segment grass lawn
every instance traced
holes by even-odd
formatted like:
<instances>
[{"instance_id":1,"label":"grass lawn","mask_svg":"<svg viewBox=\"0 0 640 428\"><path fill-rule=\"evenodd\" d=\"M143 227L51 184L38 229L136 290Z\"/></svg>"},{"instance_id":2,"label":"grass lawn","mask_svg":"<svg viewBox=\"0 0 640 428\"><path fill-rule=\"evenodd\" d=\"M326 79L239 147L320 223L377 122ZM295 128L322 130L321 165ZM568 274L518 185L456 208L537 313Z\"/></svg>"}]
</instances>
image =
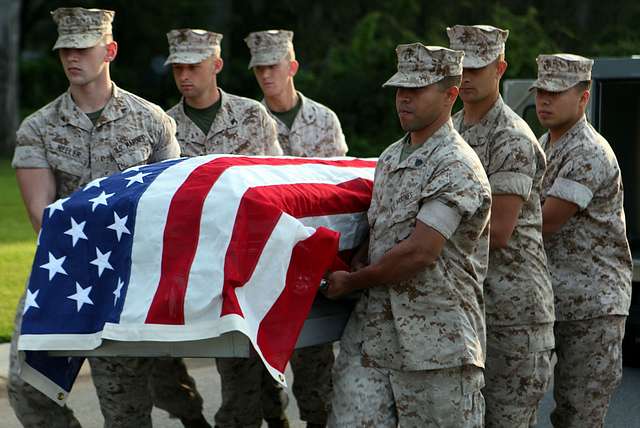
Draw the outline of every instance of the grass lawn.
<instances>
[{"instance_id":1,"label":"grass lawn","mask_svg":"<svg viewBox=\"0 0 640 428\"><path fill-rule=\"evenodd\" d=\"M0 158L0 342L9 341L12 333L16 305L25 287L25 281L30 270L35 249L35 234L28 219L18 190L14 172L10 165L10 159Z\"/></svg>"}]
</instances>

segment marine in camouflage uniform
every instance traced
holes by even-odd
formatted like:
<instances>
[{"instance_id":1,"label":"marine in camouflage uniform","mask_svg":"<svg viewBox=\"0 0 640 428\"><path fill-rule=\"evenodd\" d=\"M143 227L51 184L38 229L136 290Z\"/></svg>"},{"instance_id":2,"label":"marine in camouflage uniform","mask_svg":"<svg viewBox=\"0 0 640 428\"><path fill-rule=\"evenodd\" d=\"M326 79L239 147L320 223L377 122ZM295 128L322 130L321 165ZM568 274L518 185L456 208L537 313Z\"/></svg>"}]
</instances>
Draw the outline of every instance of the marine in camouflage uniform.
<instances>
[{"instance_id":1,"label":"marine in camouflage uniform","mask_svg":"<svg viewBox=\"0 0 640 428\"><path fill-rule=\"evenodd\" d=\"M461 92L464 108L453 117L454 126L465 140L478 154L488 176L492 193L492 209L489 266L484 285L485 308L487 328L487 353L485 365L485 387L483 391L486 405L485 422L486 427L500 427L527 428L535 425L537 408L548 387L552 373L551 358L554 342L553 330L554 314L553 294L542 237L542 215L540 197L542 182L546 167L544 152L526 122L504 104L499 92L499 83L507 65L504 59L505 47L508 31L485 25L471 26L458 25L447 29L451 48L465 51Z\"/></svg>"},{"instance_id":2,"label":"marine in camouflage uniform","mask_svg":"<svg viewBox=\"0 0 640 428\"><path fill-rule=\"evenodd\" d=\"M63 198L93 180L133 166L178 157L180 148L174 136L176 124L159 107L116 86L109 77L109 63L118 51L111 39L111 23L115 12L97 9L59 8L52 13L60 34L53 49L60 49L60 58L70 83L68 91L24 120L17 132L17 143L12 163L34 228L39 231L43 208L57 198ZM106 427L151 427L151 400L147 387L150 358L88 358ZM59 406L20 378L16 345L24 302L24 296L18 308L10 356L9 399L20 422L27 427L80 427L71 409ZM91 84L92 93L88 94L86 84Z\"/></svg>"},{"instance_id":3,"label":"marine in camouflage uniform","mask_svg":"<svg viewBox=\"0 0 640 428\"><path fill-rule=\"evenodd\" d=\"M218 87L216 74L222 69L220 49L221 34L202 30L188 29L176 29L167 34L170 54L165 63L172 65L176 85L183 95L179 103L166 112L177 122L177 137L184 157L211 154L266 155L282 155L282 150L278 142L275 123L261 104L250 99L226 93ZM181 358L156 360L151 383L155 398L161 398L154 403L174 414L182 414L202 410L202 400ZM232 376L250 376L254 379L264 375L262 363L258 357L246 359L218 358L216 364L218 371L227 366ZM251 394L251 389L232 396L226 393L226 383L223 375L222 410L236 402L247 404L245 396ZM193 400L178 402L168 393L175 382L181 382L184 387L193 393ZM249 426L246 419L221 418L216 414L216 426L221 427ZM262 413L257 418L262 419Z\"/></svg>"},{"instance_id":4,"label":"marine in camouflage uniform","mask_svg":"<svg viewBox=\"0 0 640 428\"><path fill-rule=\"evenodd\" d=\"M486 269L491 198L489 182L478 157L455 130L450 119L450 110L456 98L462 67L463 52L415 44L397 46L398 72L383 85L397 87L396 106L406 136L388 147L378 159L371 205L368 214L370 233L368 252L369 265L353 272L334 272L329 277L328 297L335 297L361 288L363 292L346 326L333 374L334 390L329 427L359 427L434 426L479 427L483 425L484 403L481 391L483 380L485 328L481 275Z\"/></svg>"},{"instance_id":5,"label":"marine in camouflage uniform","mask_svg":"<svg viewBox=\"0 0 640 428\"><path fill-rule=\"evenodd\" d=\"M572 54L538 55L538 78L532 87L536 89L536 108L540 122L550 131L539 139L549 162L543 185L543 209L545 244L554 291L556 317L555 334L557 362L554 374L554 396L557 405L550 417L554 427L602 427L611 397L622 377L622 363L621 346L630 303L632 272L632 260L626 236L621 173L614 153L606 140L587 122L584 113L589 96L592 60ZM568 106L563 112L558 105Z\"/></svg>"},{"instance_id":6,"label":"marine in camouflage uniform","mask_svg":"<svg viewBox=\"0 0 640 428\"><path fill-rule=\"evenodd\" d=\"M294 80L298 67L293 46L293 32L282 30L271 30L250 33L245 40L251 52L250 66L253 70L264 96L263 103L277 124L278 138L285 155L304 157L321 157L344 156L348 150L340 123L335 113L325 106L306 97L295 89ZM290 361L294 377L292 388L298 404L301 419L307 422L307 427L322 427L326 425L331 395L331 371L334 361L332 343L295 350ZM272 426L277 426L276 419L285 419L284 408L280 406L279 386L266 374L263 379L261 399L263 415ZM240 413L249 411L245 405L232 411ZM246 378L244 382L255 382L255 379Z\"/></svg>"}]
</instances>

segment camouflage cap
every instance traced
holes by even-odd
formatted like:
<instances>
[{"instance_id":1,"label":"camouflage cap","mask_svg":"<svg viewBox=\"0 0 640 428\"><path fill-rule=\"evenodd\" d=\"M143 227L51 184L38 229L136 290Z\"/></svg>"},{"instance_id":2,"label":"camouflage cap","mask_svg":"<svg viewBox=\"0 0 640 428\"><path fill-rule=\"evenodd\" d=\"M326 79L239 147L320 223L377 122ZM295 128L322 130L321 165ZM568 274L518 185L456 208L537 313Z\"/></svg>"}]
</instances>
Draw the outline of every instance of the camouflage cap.
<instances>
[{"instance_id":1,"label":"camouflage cap","mask_svg":"<svg viewBox=\"0 0 640 428\"><path fill-rule=\"evenodd\" d=\"M98 9L88 9L77 7L70 8L59 8L51 12L52 17L57 26L58 32L58 37L52 50L63 48L89 48L97 45L103 36L107 34L112 34L112 23L115 13L114 11Z\"/></svg>"},{"instance_id":2,"label":"camouflage cap","mask_svg":"<svg viewBox=\"0 0 640 428\"><path fill-rule=\"evenodd\" d=\"M427 86L437 82L446 77L453 76L458 76L462 74L462 61L465 53L437 46L426 46L420 43L398 45L396 49L398 60L397 71L383 86L415 88Z\"/></svg>"},{"instance_id":3,"label":"camouflage cap","mask_svg":"<svg viewBox=\"0 0 640 428\"><path fill-rule=\"evenodd\" d=\"M169 55L164 64L166 65L174 63L185 64L196 64L219 52L220 48L220 43L223 37L221 34L198 29L174 29L167 33L167 38L169 45Z\"/></svg>"},{"instance_id":4,"label":"camouflage cap","mask_svg":"<svg viewBox=\"0 0 640 428\"><path fill-rule=\"evenodd\" d=\"M562 54L544 55L539 55L536 60L538 65L538 78L532 85L530 89L537 88L552 92L562 92L572 87L582 81L587 81L591 80L591 72L593 61L594 60L573 54L560 53Z\"/></svg>"},{"instance_id":5,"label":"camouflage cap","mask_svg":"<svg viewBox=\"0 0 640 428\"><path fill-rule=\"evenodd\" d=\"M494 61L505 52L505 43L509 34L509 30L504 30L488 25L475 25L471 26L459 25L447 28L447 32L450 42L451 49L460 50L465 52L463 64L463 68L482 68Z\"/></svg>"},{"instance_id":6,"label":"camouflage cap","mask_svg":"<svg viewBox=\"0 0 640 428\"><path fill-rule=\"evenodd\" d=\"M285 30L269 30L250 33L244 40L250 50L251 58L248 68L260 65L273 65L278 63L285 58L289 50L293 48L293 32Z\"/></svg>"}]
</instances>

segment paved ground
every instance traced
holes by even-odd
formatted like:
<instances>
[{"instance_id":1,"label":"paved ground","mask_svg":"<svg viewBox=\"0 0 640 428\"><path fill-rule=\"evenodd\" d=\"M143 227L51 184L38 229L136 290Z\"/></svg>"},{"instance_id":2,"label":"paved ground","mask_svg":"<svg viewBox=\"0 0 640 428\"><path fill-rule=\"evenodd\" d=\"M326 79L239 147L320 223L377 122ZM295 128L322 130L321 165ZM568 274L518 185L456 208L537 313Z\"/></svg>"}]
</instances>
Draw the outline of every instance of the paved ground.
<instances>
[{"instance_id":1,"label":"paved ground","mask_svg":"<svg viewBox=\"0 0 640 428\"><path fill-rule=\"evenodd\" d=\"M640 369L625 368L623 382L613 399L606 423L606 428L640 428ZM102 427L102 417L99 411L97 399L94 388L87 370L83 370L71 394L69 402L84 427ZM219 385L219 379L212 360L204 359L188 359L189 371L197 381L199 389L204 398L205 404L205 416L209 421L213 421L213 416L220 402ZM0 346L0 421L0 425L4 428L19 428L20 426L8 404L5 385L8 361L8 345L4 344ZM169 419L167 413L155 409L152 415L154 427L165 428L178 428L182 425L176 420ZM541 406L540 418L538 428L551 428L548 417L553 405L553 398L549 392ZM288 408L288 414L293 428L303 428L304 424L299 420L295 399L291 397L291 402ZM291 373L287 372L288 382L291 383Z\"/></svg>"}]
</instances>

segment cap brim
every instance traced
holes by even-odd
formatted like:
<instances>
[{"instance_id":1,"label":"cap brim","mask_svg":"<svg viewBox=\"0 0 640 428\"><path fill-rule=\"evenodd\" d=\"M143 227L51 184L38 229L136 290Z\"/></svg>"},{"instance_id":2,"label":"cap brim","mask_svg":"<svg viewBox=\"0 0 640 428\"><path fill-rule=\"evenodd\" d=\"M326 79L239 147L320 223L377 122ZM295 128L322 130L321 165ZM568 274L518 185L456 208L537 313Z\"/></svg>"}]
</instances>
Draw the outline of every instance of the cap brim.
<instances>
[{"instance_id":1,"label":"cap brim","mask_svg":"<svg viewBox=\"0 0 640 428\"><path fill-rule=\"evenodd\" d=\"M539 78L529 87L529 91L536 89L541 89L548 92L563 92L571 88L576 85L580 81L571 82L563 79L551 78L545 78L541 79Z\"/></svg>"},{"instance_id":2,"label":"cap brim","mask_svg":"<svg viewBox=\"0 0 640 428\"><path fill-rule=\"evenodd\" d=\"M96 46L102 38L103 34L99 33L85 33L81 34L76 34L60 35L56 41L52 49L53 50L64 48L70 48L81 49L90 48Z\"/></svg>"},{"instance_id":3,"label":"cap brim","mask_svg":"<svg viewBox=\"0 0 640 428\"><path fill-rule=\"evenodd\" d=\"M477 69L485 67L493 62L498 58L497 56L489 61L485 60L473 55L468 55L466 52L463 58L463 68Z\"/></svg>"},{"instance_id":4,"label":"cap brim","mask_svg":"<svg viewBox=\"0 0 640 428\"><path fill-rule=\"evenodd\" d=\"M175 64L173 63L182 64L196 64L201 62L211 56L210 54L183 53L174 53L169 55L169 57L165 60L164 65Z\"/></svg>"},{"instance_id":5,"label":"cap brim","mask_svg":"<svg viewBox=\"0 0 640 428\"><path fill-rule=\"evenodd\" d=\"M427 86L437 82L443 79L443 77L439 77L433 76L434 77L417 76L414 74L406 73L398 71L389 79L381 87L393 87L414 88L418 88Z\"/></svg>"},{"instance_id":6,"label":"cap brim","mask_svg":"<svg viewBox=\"0 0 640 428\"><path fill-rule=\"evenodd\" d=\"M286 52L279 58L275 57L272 55L263 55L265 56L257 55L253 55L248 66L248 70L256 66L268 66L275 65L281 62L286 56Z\"/></svg>"}]
</instances>

